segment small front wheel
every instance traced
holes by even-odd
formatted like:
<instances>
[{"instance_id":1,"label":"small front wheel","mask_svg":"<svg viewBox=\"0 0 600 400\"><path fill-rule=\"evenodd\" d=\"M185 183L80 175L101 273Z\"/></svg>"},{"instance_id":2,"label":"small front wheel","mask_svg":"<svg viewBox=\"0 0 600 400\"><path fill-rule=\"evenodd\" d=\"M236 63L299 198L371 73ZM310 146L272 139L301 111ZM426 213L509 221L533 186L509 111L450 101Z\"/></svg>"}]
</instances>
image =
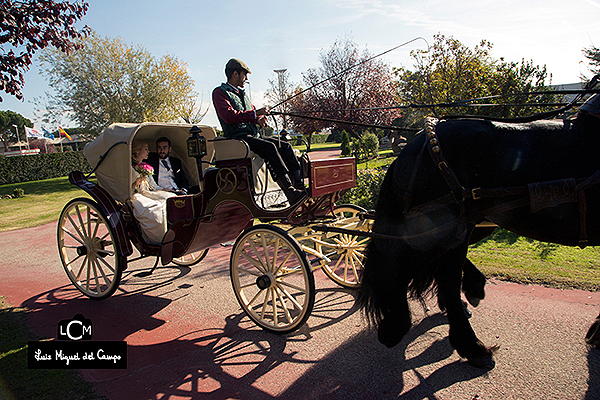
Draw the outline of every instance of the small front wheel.
<instances>
[{"instance_id":1,"label":"small front wheel","mask_svg":"<svg viewBox=\"0 0 600 400\"><path fill-rule=\"evenodd\" d=\"M80 292L93 299L104 299L112 295L117 288L121 279L121 275L126 266L127 258L119 254L115 246L116 238L114 233L103 213L95 202L86 198L77 198L72 200L63 208L58 221L57 236L58 249L63 266L70 280Z\"/></svg>"},{"instance_id":2,"label":"small front wheel","mask_svg":"<svg viewBox=\"0 0 600 400\"><path fill-rule=\"evenodd\" d=\"M282 229L271 225L257 225L246 230L237 239L231 254L230 273L234 291L239 303L251 320L267 331L280 334L292 332L305 323L313 309L315 294L314 278L308 261L298 242Z\"/></svg>"},{"instance_id":3,"label":"small front wheel","mask_svg":"<svg viewBox=\"0 0 600 400\"><path fill-rule=\"evenodd\" d=\"M332 233L326 233L316 243L316 250L327 257L329 261L322 260L321 265L324 272L335 282L344 287L353 288L360 286L363 272L363 262L365 255L366 248L369 238L364 236L350 234ZM359 231L370 232L372 228L372 221L359 218L360 214L367 211L360 206L349 204L343 204L335 207L333 211L337 219L330 225L336 227Z\"/></svg>"}]
</instances>

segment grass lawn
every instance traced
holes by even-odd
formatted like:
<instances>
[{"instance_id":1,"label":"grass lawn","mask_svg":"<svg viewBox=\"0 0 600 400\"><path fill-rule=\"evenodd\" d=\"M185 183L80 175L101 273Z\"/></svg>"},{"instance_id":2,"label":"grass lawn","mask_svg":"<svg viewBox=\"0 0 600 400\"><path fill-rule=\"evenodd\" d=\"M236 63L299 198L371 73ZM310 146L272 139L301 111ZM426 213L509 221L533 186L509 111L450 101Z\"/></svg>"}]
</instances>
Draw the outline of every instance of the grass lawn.
<instances>
[{"instance_id":1,"label":"grass lawn","mask_svg":"<svg viewBox=\"0 0 600 400\"><path fill-rule=\"evenodd\" d=\"M535 241L497 228L492 235L469 248L468 257L486 276L522 283L532 283L561 288L575 288L593 291L600 291L600 247L588 247L584 248L565 246Z\"/></svg>"},{"instance_id":2,"label":"grass lawn","mask_svg":"<svg viewBox=\"0 0 600 400\"><path fill-rule=\"evenodd\" d=\"M40 225L58 220L61 210L70 199L77 197L89 197L85 192L70 183L67 177L63 177L39 181L27 182L5 185L0 186L0 195L11 194L15 188L20 188L24 190L24 197L13 199L0 199L0 232L18 229Z\"/></svg>"}]
</instances>

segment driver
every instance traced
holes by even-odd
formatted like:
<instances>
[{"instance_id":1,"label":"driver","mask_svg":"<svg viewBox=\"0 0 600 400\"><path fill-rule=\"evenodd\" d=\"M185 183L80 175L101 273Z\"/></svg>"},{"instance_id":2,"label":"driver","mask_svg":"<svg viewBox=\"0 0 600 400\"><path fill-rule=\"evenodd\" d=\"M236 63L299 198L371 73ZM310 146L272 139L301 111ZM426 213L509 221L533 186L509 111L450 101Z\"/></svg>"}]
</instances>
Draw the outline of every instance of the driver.
<instances>
[{"instance_id":1,"label":"driver","mask_svg":"<svg viewBox=\"0 0 600 400\"><path fill-rule=\"evenodd\" d=\"M300 165L289 143L272 138L261 138L258 132L257 124L262 127L266 126L267 107L257 109L252 105L248 95L243 89L250 71L245 63L237 59L231 59L226 63L225 72L228 81L222 84L213 90L212 98L215 109L225 137L241 139L246 142L251 150L266 161L275 180L283 191L291 205L304 198L306 191L300 176Z\"/></svg>"}]
</instances>

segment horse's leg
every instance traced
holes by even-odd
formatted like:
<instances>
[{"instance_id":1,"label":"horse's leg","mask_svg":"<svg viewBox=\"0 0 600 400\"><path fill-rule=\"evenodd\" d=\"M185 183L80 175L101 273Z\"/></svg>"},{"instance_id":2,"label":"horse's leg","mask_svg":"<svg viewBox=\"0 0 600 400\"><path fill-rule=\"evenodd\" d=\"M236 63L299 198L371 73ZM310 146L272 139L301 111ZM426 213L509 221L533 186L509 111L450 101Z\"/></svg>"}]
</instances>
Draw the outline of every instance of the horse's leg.
<instances>
[{"instance_id":1,"label":"horse's leg","mask_svg":"<svg viewBox=\"0 0 600 400\"><path fill-rule=\"evenodd\" d=\"M468 301L473 307L477 307L481 300L485 299L485 290L486 278L484 274L480 272L474 264L467 258L464 263L463 268L462 289Z\"/></svg>"},{"instance_id":2,"label":"horse's leg","mask_svg":"<svg viewBox=\"0 0 600 400\"><path fill-rule=\"evenodd\" d=\"M435 279L438 287L438 294L445 306L449 322L449 337L451 345L455 348L460 356L468 359L469 363L480 368L492 369L495 365L492 355L492 351L481 343L477 338L472 328L464 311L460 295L462 272L463 265L466 259L467 247L466 243L459 248L447 252L440 260L440 268L437 270Z\"/></svg>"}]
</instances>

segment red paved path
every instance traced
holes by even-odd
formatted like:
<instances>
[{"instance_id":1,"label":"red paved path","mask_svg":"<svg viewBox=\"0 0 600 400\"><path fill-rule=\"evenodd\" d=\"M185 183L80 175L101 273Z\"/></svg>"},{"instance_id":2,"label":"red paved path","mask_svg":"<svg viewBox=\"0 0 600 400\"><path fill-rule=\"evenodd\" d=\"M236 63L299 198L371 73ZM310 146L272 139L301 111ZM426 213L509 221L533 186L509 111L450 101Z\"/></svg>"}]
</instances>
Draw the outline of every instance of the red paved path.
<instances>
[{"instance_id":1,"label":"red paved path","mask_svg":"<svg viewBox=\"0 0 600 400\"><path fill-rule=\"evenodd\" d=\"M127 370L86 370L82 372L108 399L314 399L387 398L420 399L600 399L600 352L585 345L583 338L598 309L600 294L576 290L560 290L498 282L489 284L487 298L476 311L471 321L480 338L488 344L500 344L496 368L488 373L465 364L450 347L447 338L447 322L431 302L432 311L427 315L415 304L415 326L399 346L390 350L379 345L354 308L354 293L339 288L317 270L315 276L318 289L315 309L306 326L289 336L278 336L261 331L242 315L234 296L228 276L229 248L215 247L201 264L190 269L170 266L159 268L152 277L138 278L135 274L152 266L150 259L131 264L117 293L109 299L98 302L81 297L69 283L58 258L55 240L55 224L0 234L0 295L5 296L10 304L28 309L27 318L37 334L50 338L56 338L57 322L80 313L93 321L94 340L127 340L129 361Z\"/></svg>"}]
</instances>

